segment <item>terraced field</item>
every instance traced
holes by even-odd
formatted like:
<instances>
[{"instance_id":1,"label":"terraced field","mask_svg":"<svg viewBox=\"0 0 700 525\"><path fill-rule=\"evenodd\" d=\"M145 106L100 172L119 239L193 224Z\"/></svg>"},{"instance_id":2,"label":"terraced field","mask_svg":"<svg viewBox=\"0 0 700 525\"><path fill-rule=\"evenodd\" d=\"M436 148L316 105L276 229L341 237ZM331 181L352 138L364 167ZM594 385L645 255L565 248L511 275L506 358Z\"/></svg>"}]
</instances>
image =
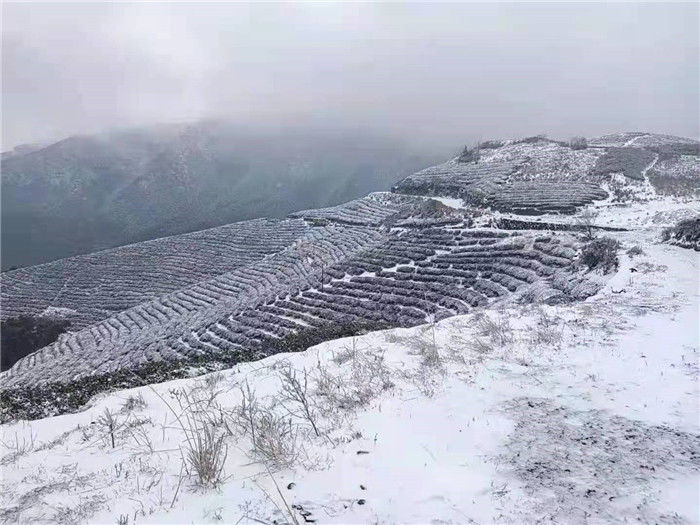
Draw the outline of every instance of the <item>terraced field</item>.
<instances>
[{"instance_id":1,"label":"terraced field","mask_svg":"<svg viewBox=\"0 0 700 525\"><path fill-rule=\"evenodd\" d=\"M487 201L494 209L529 215L535 215L545 213L573 213L576 209L607 197L607 192L595 184L585 182L564 184L553 182L513 182L494 195Z\"/></svg>"},{"instance_id":2,"label":"terraced field","mask_svg":"<svg viewBox=\"0 0 700 525\"><path fill-rule=\"evenodd\" d=\"M578 207L606 198L608 194L599 185L589 182L522 180L518 175L519 165L514 162L461 163L455 159L439 166L424 170L403 180L393 190L399 193L425 195L441 195L462 198L473 204L491 207L495 209L530 215L549 213L572 213Z\"/></svg>"},{"instance_id":3,"label":"terraced field","mask_svg":"<svg viewBox=\"0 0 700 525\"><path fill-rule=\"evenodd\" d=\"M517 169L518 164L514 162L466 163L454 159L442 164L422 170L408 177L395 186L392 190L398 193L425 195L442 195L460 197L469 191L479 191L489 194L497 192L508 180L509 175Z\"/></svg>"},{"instance_id":4,"label":"terraced field","mask_svg":"<svg viewBox=\"0 0 700 525\"><path fill-rule=\"evenodd\" d=\"M588 145L591 147L599 147L603 148L616 147L623 147L632 145L643 137L649 135L649 134L642 132L624 132L622 133L610 134L588 140ZM660 137L660 135L655 135L656 137Z\"/></svg>"},{"instance_id":5,"label":"terraced field","mask_svg":"<svg viewBox=\"0 0 700 525\"><path fill-rule=\"evenodd\" d=\"M214 359L223 354L246 356L263 355L280 350L280 342L289 334L318 329L330 323L342 324L359 323L387 326L410 326L454 315L513 294L529 301L561 302L581 298L596 292L596 285L572 274L572 262L576 254L576 240L563 235L545 236L528 232L509 233L497 230L459 227L402 229L385 233L376 228L331 225L313 229L300 243L258 262L130 309L62 339L17 363L3 378L4 387L37 385L65 380L65 371L70 370L72 381L86 375L99 375L153 361L204 357ZM312 245L312 251L299 255L301 245Z\"/></svg>"},{"instance_id":6,"label":"terraced field","mask_svg":"<svg viewBox=\"0 0 700 525\"><path fill-rule=\"evenodd\" d=\"M449 196L463 199L471 204L496 210L531 215L550 213L571 214L579 208L607 198L609 193L603 188L617 174L623 175L627 183L640 186L649 181L660 194L687 196L696 194L700 185L700 171L696 162L700 154L700 142L691 139L646 133L622 133L589 140L586 149L573 149L564 143L536 137L523 141L488 141L480 151L478 160L461 161L459 157L409 176L395 186L394 191L403 194ZM633 198L641 191L628 191L629 198Z\"/></svg>"},{"instance_id":7,"label":"terraced field","mask_svg":"<svg viewBox=\"0 0 700 525\"><path fill-rule=\"evenodd\" d=\"M382 241L385 237L376 229L332 225L327 227L313 228L300 239L313 247L313 251L301 257L298 242L260 261L237 268L232 271L135 306L79 331L65 335L55 343L19 361L3 378L3 388L19 384L28 385L72 380L82 376L110 372L122 367L131 367L155 360L170 359L187 354L187 348L178 341L179 337L228 313L252 307L262 302L272 300L280 294L296 293L300 288L320 285L319 277L321 265L329 265L369 245Z\"/></svg>"},{"instance_id":8,"label":"terraced field","mask_svg":"<svg viewBox=\"0 0 700 525\"><path fill-rule=\"evenodd\" d=\"M288 246L310 228L303 221L259 219L232 224L202 231L144 242L3 273L1 294L3 319L21 314L38 315L51 306L74 310L69 316L73 328L83 328L136 305L259 260Z\"/></svg>"},{"instance_id":9,"label":"terraced field","mask_svg":"<svg viewBox=\"0 0 700 525\"><path fill-rule=\"evenodd\" d=\"M667 155L646 148L671 145L685 151L695 146L645 134L625 134L591 141L596 146L579 151L551 141L499 142L483 150L479 162L459 162L458 158L419 172L396 184L393 193L378 193L335 207L297 212L288 219L247 221L191 234L161 239L6 273L2 277L3 318L23 312L38 315L48 308L74 309L74 331L22 360L1 376L0 393L17 392L54 385L74 385L80 391L88 378L102 378L91 392L109 387L114 374L158 364L230 364L288 350L358 329L416 325L505 301L560 303L594 295L602 282L576 265L581 246L575 233L542 229L542 224L520 221L512 231L495 227L506 223L491 215L488 208L517 214L568 213L608 196L601 186L609 175L595 170L603 164L625 172L625 158L643 159L642 179L656 162L662 170L673 171L677 161L689 155ZM462 197L467 207L453 208L428 197ZM685 160L683 176L698 181L700 174ZM624 149L621 163L604 160ZM128 384L128 377L121 375L120 384Z\"/></svg>"},{"instance_id":10,"label":"terraced field","mask_svg":"<svg viewBox=\"0 0 700 525\"><path fill-rule=\"evenodd\" d=\"M306 210L290 214L290 217L304 218L312 222L331 221L344 224L370 226L379 226L389 217L414 204L415 199L405 198L396 195L377 193L365 198L357 199L348 203L328 208Z\"/></svg>"},{"instance_id":11,"label":"terraced field","mask_svg":"<svg viewBox=\"0 0 700 525\"><path fill-rule=\"evenodd\" d=\"M481 150L481 156L480 163L504 162L513 162L518 164L517 177L509 180L513 182L517 181L562 182L580 182L587 179L587 175L591 172L599 157L605 153L605 149L593 148L575 150L555 142L547 141L540 141L531 143L519 143L505 144L497 148Z\"/></svg>"}]
</instances>

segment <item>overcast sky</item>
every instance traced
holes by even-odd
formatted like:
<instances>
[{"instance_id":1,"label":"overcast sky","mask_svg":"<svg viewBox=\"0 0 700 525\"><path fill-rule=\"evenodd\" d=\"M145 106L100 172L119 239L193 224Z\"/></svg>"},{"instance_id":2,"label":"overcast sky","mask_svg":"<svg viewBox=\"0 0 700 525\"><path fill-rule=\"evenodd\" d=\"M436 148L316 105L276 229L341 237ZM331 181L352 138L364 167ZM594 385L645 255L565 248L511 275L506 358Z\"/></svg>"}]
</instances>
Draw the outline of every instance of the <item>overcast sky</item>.
<instances>
[{"instance_id":1,"label":"overcast sky","mask_svg":"<svg viewBox=\"0 0 700 525\"><path fill-rule=\"evenodd\" d=\"M20 143L55 140L74 134L135 125L206 118L232 118L244 123L255 122L353 126L431 143L459 144L473 139L543 133L559 138L577 134L593 135L622 130L646 130L698 137L698 4L578 4L568 3L518 4L221 4L152 3L148 4L15 4L3 3L2 62L2 117L3 151Z\"/></svg>"}]
</instances>

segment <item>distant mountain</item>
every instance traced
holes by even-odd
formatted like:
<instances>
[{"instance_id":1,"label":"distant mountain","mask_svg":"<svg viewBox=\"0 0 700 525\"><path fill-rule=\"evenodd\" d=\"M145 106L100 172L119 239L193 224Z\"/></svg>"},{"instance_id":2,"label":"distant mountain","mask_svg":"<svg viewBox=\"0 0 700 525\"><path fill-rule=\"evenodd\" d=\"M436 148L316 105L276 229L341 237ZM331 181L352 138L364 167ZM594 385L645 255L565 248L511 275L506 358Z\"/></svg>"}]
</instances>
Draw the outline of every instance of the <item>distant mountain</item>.
<instances>
[{"instance_id":1,"label":"distant mountain","mask_svg":"<svg viewBox=\"0 0 700 525\"><path fill-rule=\"evenodd\" d=\"M0 153L0 158L5 159L11 158L11 157L24 155L44 148L46 145L38 144L24 144L16 146L11 150Z\"/></svg>"},{"instance_id":2,"label":"distant mountain","mask_svg":"<svg viewBox=\"0 0 700 525\"><path fill-rule=\"evenodd\" d=\"M388 189L392 184L415 170L435 162L438 157L416 152L396 140L340 130L297 129L267 130L245 128L222 122L205 122L189 125L165 125L87 136L74 136L45 147L21 147L2 155L2 269L34 264L138 241L191 231L256 217L280 217L296 210L337 204L374 191Z\"/></svg>"}]
</instances>

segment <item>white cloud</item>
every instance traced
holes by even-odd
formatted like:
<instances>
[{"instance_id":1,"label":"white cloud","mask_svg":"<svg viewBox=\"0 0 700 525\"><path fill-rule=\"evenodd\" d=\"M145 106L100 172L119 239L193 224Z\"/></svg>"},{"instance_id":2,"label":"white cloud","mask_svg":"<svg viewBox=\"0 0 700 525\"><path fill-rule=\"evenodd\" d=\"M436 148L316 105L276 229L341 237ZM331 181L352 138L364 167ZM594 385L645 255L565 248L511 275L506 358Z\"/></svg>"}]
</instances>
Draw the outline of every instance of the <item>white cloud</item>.
<instances>
[{"instance_id":1,"label":"white cloud","mask_svg":"<svg viewBox=\"0 0 700 525\"><path fill-rule=\"evenodd\" d=\"M157 3L135 4L3 4L3 122L4 148L20 142L50 139L117 126L209 117L233 117L250 121L295 119L311 122L370 126L407 135L429 134L429 140L459 143L471 137L546 132L553 134L591 134L629 128L698 135L698 6L693 4L361 4L339 3L231 4Z\"/></svg>"}]
</instances>

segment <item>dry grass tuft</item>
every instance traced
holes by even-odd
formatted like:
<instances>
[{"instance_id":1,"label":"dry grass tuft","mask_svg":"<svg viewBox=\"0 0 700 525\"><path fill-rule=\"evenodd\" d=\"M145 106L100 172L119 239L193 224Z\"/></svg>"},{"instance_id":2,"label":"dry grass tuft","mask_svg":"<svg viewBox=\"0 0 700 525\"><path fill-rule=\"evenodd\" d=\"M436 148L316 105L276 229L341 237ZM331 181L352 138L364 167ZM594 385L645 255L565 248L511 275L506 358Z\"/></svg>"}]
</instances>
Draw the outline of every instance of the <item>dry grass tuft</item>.
<instances>
[{"instance_id":1,"label":"dry grass tuft","mask_svg":"<svg viewBox=\"0 0 700 525\"><path fill-rule=\"evenodd\" d=\"M299 456L300 450L298 444L299 431L298 426L292 423L292 419L278 414L271 408L260 403L247 382L245 387L241 387L241 403L234 415L234 424L245 434L249 435L253 446L252 455L271 469L278 470L292 466Z\"/></svg>"},{"instance_id":2,"label":"dry grass tuft","mask_svg":"<svg viewBox=\"0 0 700 525\"><path fill-rule=\"evenodd\" d=\"M185 458L190 468L196 473L199 484L203 486L216 487L222 482L225 462L227 457L228 449L224 441L226 436L212 425L205 423L200 427L190 427L190 436L187 442Z\"/></svg>"}]
</instances>

